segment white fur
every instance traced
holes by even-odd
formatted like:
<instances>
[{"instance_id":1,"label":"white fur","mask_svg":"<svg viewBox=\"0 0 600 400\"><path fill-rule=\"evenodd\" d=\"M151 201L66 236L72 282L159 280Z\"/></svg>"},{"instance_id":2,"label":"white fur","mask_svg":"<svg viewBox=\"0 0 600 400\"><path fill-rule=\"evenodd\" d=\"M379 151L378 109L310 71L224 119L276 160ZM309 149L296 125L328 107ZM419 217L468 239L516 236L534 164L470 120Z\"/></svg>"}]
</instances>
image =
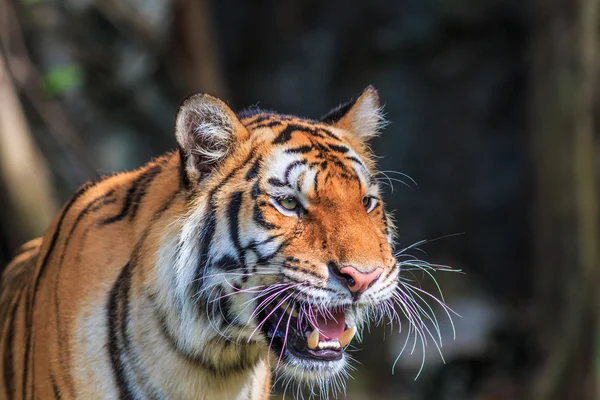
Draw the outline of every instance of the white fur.
<instances>
[{"instance_id":1,"label":"white fur","mask_svg":"<svg viewBox=\"0 0 600 400\"><path fill-rule=\"evenodd\" d=\"M349 127L354 134L363 140L369 140L378 135L381 130L387 125L383 112L383 107L380 107L378 99L373 94L367 93L360 97L350 114Z\"/></svg>"},{"instance_id":2,"label":"white fur","mask_svg":"<svg viewBox=\"0 0 600 400\"><path fill-rule=\"evenodd\" d=\"M211 165L223 160L230 152L235 139L235 122L233 114L226 105L218 100L206 95L196 95L186 101L178 113L176 125L176 137L179 144L188 157L187 169L193 175L199 174L197 166L201 164Z\"/></svg>"}]
</instances>

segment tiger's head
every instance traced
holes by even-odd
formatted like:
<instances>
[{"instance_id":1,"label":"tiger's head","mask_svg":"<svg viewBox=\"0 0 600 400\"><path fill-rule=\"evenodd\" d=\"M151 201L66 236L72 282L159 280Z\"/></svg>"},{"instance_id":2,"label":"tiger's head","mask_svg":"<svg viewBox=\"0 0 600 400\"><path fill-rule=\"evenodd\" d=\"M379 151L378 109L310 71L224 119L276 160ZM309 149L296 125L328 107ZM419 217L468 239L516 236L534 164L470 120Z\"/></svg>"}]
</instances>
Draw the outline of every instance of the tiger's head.
<instances>
[{"instance_id":1,"label":"tiger's head","mask_svg":"<svg viewBox=\"0 0 600 400\"><path fill-rule=\"evenodd\" d=\"M392 250L393 227L384 207L368 142L377 135L382 123L378 93L369 86L357 99L334 110L318 121L255 110L236 115L222 101L207 95L195 95L184 102L177 117L176 134L181 156L181 183L187 188L188 204L176 247L175 282L179 304L194 304L197 320L208 322L214 337L269 350L272 366L286 377L309 383L333 381L345 374L349 357L344 350L369 318L383 316L382 305L390 300L397 285L399 268Z\"/></svg>"}]
</instances>

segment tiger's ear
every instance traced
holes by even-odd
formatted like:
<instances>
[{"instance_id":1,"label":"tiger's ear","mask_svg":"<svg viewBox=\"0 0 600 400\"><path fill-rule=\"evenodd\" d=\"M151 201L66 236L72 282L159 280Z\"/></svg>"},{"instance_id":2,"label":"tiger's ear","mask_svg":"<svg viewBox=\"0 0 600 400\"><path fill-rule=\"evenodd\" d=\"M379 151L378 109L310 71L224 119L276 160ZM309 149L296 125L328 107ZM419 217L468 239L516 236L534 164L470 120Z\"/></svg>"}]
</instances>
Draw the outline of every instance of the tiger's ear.
<instances>
[{"instance_id":1,"label":"tiger's ear","mask_svg":"<svg viewBox=\"0 0 600 400\"><path fill-rule=\"evenodd\" d=\"M384 120L377 90L372 86L368 86L357 99L354 99L332 110L321 119L322 122L332 125L350 132L356 137L362 141L367 141L378 135L378 131L384 124Z\"/></svg>"},{"instance_id":2,"label":"tiger's ear","mask_svg":"<svg viewBox=\"0 0 600 400\"><path fill-rule=\"evenodd\" d=\"M230 153L236 141L244 139L248 136L247 130L240 122L233 111L222 101L212 96L205 94L197 94L186 99L180 107L177 115L175 132L177 141L179 145L182 165L189 180L196 182L205 174L211 171L215 165L224 160Z\"/></svg>"}]
</instances>

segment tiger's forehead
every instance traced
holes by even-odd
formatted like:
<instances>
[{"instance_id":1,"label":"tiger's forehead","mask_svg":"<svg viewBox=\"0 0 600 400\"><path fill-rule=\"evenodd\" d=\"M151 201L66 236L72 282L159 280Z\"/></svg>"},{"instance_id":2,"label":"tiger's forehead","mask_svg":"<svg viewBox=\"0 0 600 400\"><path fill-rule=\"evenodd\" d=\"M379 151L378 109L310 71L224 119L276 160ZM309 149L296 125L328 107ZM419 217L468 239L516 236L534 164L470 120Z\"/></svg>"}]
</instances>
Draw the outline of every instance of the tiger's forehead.
<instances>
[{"instance_id":1,"label":"tiger's forehead","mask_svg":"<svg viewBox=\"0 0 600 400\"><path fill-rule=\"evenodd\" d=\"M340 130L331 126L317 121L293 116L262 112L253 114L249 116L242 116L241 122L251 134L256 136L263 135L267 136L266 140L270 139L272 145L303 145L294 149L295 152L307 154L316 149L320 153L331 151L343 152L354 151L344 138Z\"/></svg>"},{"instance_id":2,"label":"tiger's forehead","mask_svg":"<svg viewBox=\"0 0 600 400\"><path fill-rule=\"evenodd\" d=\"M376 194L378 190L376 182L361 154L353 149L350 144L344 137L344 132L331 126L315 121L292 116L267 113L258 113L241 119L242 123L257 140L268 144L268 149L262 161L267 170L268 184L275 190L293 190L297 193L316 193L326 184L336 180L344 185L335 186L353 186L358 188L358 192Z\"/></svg>"},{"instance_id":3,"label":"tiger's forehead","mask_svg":"<svg viewBox=\"0 0 600 400\"><path fill-rule=\"evenodd\" d=\"M331 127L313 120L287 115L283 115L274 113L260 112L246 117L242 117L241 121L248 131L253 132L261 130L266 127L274 132L291 132L292 130L309 133L317 138L323 136L327 131L331 131ZM290 139L289 134L284 137L280 138L279 142L282 143Z\"/></svg>"}]
</instances>

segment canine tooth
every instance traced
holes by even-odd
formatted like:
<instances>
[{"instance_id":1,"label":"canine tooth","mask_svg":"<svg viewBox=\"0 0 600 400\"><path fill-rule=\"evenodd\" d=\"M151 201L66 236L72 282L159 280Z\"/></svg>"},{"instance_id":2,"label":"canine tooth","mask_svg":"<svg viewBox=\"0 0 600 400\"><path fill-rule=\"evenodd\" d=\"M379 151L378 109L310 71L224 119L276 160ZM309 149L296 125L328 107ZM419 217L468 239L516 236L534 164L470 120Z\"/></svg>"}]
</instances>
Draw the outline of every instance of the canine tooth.
<instances>
[{"instance_id":1,"label":"canine tooth","mask_svg":"<svg viewBox=\"0 0 600 400\"><path fill-rule=\"evenodd\" d=\"M352 327L350 328L344 332L342 334L339 338L340 346L344 347L349 344L355 335L357 330L356 327Z\"/></svg>"},{"instance_id":2,"label":"canine tooth","mask_svg":"<svg viewBox=\"0 0 600 400\"><path fill-rule=\"evenodd\" d=\"M319 341L319 334L318 329L315 329L309 334L307 338L308 346L310 349L314 349L318 347Z\"/></svg>"},{"instance_id":3,"label":"canine tooth","mask_svg":"<svg viewBox=\"0 0 600 400\"><path fill-rule=\"evenodd\" d=\"M298 313L293 306L291 308L287 302L285 302L281 304L280 307L282 309L287 313L292 315L293 317L298 318L299 314Z\"/></svg>"}]
</instances>

